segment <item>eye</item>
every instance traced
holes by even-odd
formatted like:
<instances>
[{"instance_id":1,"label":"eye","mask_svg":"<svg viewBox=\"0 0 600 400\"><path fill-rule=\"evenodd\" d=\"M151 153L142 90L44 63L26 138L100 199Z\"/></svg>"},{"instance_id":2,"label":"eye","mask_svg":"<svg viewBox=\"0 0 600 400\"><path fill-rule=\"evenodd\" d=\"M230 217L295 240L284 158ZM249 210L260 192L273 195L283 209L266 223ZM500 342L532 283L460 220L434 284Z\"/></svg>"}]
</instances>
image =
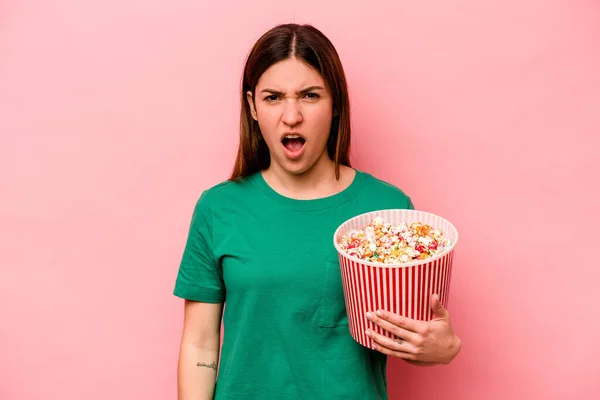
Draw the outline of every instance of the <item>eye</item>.
<instances>
[{"instance_id":1,"label":"eye","mask_svg":"<svg viewBox=\"0 0 600 400\"><path fill-rule=\"evenodd\" d=\"M269 102L274 102L278 100L280 98L276 95L270 95L266 97L265 96L265 100Z\"/></svg>"},{"instance_id":2,"label":"eye","mask_svg":"<svg viewBox=\"0 0 600 400\"><path fill-rule=\"evenodd\" d=\"M310 100L314 100L320 98L320 96L316 93L309 92L304 96Z\"/></svg>"}]
</instances>

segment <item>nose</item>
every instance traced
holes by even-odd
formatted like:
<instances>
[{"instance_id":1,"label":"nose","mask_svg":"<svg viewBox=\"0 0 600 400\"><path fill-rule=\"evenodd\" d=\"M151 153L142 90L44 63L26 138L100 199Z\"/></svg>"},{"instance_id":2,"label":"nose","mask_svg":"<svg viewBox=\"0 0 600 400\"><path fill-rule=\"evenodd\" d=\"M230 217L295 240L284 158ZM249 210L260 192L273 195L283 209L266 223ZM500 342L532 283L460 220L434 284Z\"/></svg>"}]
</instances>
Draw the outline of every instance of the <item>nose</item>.
<instances>
[{"instance_id":1,"label":"nose","mask_svg":"<svg viewBox=\"0 0 600 400\"><path fill-rule=\"evenodd\" d=\"M285 124L289 126L293 126L297 125L302 122L303 118L300 108L297 102L293 99L288 99L284 104L283 114L282 116L282 120Z\"/></svg>"}]
</instances>

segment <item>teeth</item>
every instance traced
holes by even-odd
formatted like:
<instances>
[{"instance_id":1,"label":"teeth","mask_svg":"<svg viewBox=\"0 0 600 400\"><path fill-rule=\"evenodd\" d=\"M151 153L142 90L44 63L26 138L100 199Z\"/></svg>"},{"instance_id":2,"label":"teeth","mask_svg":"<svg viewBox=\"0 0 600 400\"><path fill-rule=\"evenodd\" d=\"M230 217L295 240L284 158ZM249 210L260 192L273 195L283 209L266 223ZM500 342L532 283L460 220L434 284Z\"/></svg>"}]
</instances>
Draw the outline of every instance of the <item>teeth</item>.
<instances>
[{"instance_id":1,"label":"teeth","mask_svg":"<svg viewBox=\"0 0 600 400\"><path fill-rule=\"evenodd\" d=\"M298 135L286 135L285 138L288 139L296 139L301 137Z\"/></svg>"}]
</instances>

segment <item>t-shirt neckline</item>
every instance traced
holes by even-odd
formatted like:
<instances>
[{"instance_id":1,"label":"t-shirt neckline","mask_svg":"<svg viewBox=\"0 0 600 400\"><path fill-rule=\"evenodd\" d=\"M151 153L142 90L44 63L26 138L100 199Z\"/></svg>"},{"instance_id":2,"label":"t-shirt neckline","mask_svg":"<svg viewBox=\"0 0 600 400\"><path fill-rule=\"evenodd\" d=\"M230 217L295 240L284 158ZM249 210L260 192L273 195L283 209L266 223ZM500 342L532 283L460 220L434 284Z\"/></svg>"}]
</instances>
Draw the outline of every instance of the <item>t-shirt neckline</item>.
<instances>
[{"instance_id":1,"label":"t-shirt neckline","mask_svg":"<svg viewBox=\"0 0 600 400\"><path fill-rule=\"evenodd\" d=\"M291 209L298 210L316 210L335 207L349 200L358 194L364 183L365 173L355 169L355 175L350 185L343 190L335 194L321 198L306 200L296 199L285 196L274 190L266 181L260 171L254 174L252 181L262 193L277 203Z\"/></svg>"}]
</instances>

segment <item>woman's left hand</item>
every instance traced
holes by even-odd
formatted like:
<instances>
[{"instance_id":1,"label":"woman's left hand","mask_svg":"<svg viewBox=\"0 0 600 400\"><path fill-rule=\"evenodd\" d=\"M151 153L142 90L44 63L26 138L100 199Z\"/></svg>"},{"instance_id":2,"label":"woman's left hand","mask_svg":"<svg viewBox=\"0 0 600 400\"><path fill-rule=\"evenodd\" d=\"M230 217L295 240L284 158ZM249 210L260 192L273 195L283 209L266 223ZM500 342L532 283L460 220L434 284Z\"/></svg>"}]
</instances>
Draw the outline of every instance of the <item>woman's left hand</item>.
<instances>
[{"instance_id":1,"label":"woman's left hand","mask_svg":"<svg viewBox=\"0 0 600 400\"><path fill-rule=\"evenodd\" d=\"M373 341L373 349L390 356L402 358L409 362L419 365L448 364L453 360L460 350L461 346L461 341L452 329L449 312L441 304L438 297L435 293L431 299L431 307L434 315L430 321L422 321L410 319L390 312L381 310L374 313L367 313L367 318L377 325L401 339L394 340L367 329L366 333Z\"/></svg>"}]
</instances>

